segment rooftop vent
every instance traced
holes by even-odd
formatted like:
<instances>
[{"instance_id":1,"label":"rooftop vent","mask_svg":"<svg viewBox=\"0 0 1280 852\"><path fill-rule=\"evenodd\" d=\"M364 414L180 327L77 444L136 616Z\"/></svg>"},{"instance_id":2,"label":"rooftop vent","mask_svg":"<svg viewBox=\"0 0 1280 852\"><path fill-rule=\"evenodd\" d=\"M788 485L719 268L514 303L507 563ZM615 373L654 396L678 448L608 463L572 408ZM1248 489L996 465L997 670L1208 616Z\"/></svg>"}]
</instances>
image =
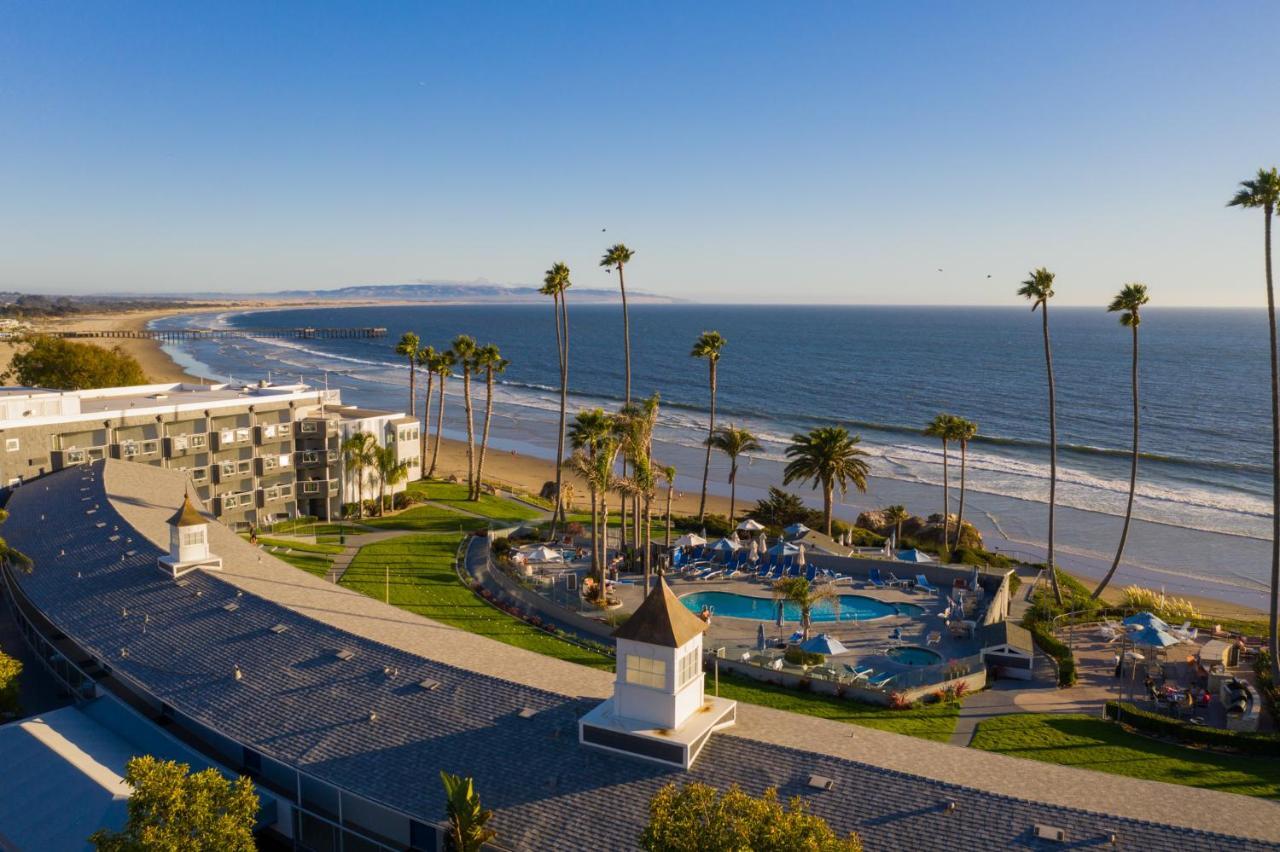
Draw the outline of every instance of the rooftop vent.
<instances>
[{"instance_id":1,"label":"rooftop vent","mask_svg":"<svg viewBox=\"0 0 1280 852\"><path fill-rule=\"evenodd\" d=\"M224 604L223 609L229 612L233 612L239 609L239 604L234 601Z\"/></svg>"},{"instance_id":2,"label":"rooftop vent","mask_svg":"<svg viewBox=\"0 0 1280 852\"><path fill-rule=\"evenodd\" d=\"M237 664L233 668L233 676L235 681L241 681L243 678L243 674Z\"/></svg>"},{"instance_id":3,"label":"rooftop vent","mask_svg":"<svg viewBox=\"0 0 1280 852\"><path fill-rule=\"evenodd\" d=\"M117 534L113 534L108 537L108 540L112 542L116 542L120 540L120 536Z\"/></svg>"},{"instance_id":4,"label":"rooftop vent","mask_svg":"<svg viewBox=\"0 0 1280 852\"><path fill-rule=\"evenodd\" d=\"M132 557L136 555L138 551L132 549L125 551L125 557Z\"/></svg>"},{"instance_id":5,"label":"rooftop vent","mask_svg":"<svg viewBox=\"0 0 1280 852\"><path fill-rule=\"evenodd\" d=\"M283 633L288 630L288 626L282 623L278 623L269 628L271 632L278 635Z\"/></svg>"},{"instance_id":6,"label":"rooftop vent","mask_svg":"<svg viewBox=\"0 0 1280 852\"><path fill-rule=\"evenodd\" d=\"M1066 842L1066 833L1064 828L1057 827L1041 824L1034 824L1034 836L1038 839L1062 843Z\"/></svg>"},{"instance_id":7,"label":"rooftop vent","mask_svg":"<svg viewBox=\"0 0 1280 852\"><path fill-rule=\"evenodd\" d=\"M348 661L354 658L355 654L351 651L346 649L342 649L335 652L335 657L339 660L344 661Z\"/></svg>"},{"instance_id":8,"label":"rooftop vent","mask_svg":"<svg viewBox=\"0 0 1280 852\"><path fill-rule=\"evenodd\" d=\"M811 788L825 791L829 791L834 788L834 783L833 779L819 775L810 775L807 781L807 785Z\"/></svg>"},{"instance_id":9,"label":"rooftop vent","mask_svg":"<svg viewBox=\"0 0 1280 852\"><path fill-rule=\"evenodd\" d=\"M530 707L523 707L518 712L519 718L528 719L532 718L539 712L535 709Z\"/></svg>"},{"instance_id":10,"label":"rooftop vent","mask_svg":"<svg viewBox=\"0 0 1280 852\"><path fill-rule=\"evenodd\" d=\"M425 691L433 691L437 689L441 686L440 682L429 678L419 682L419 687Z\"/></svg>"},{"instance_id":11,"label":"rooftop vent","mask_svg":"<svg viewBox=\"0 0 1280 852\"><path fill-rule=\"evenodd\" d=\"M95 527L100 529L106 527L106 523L101 521L95 522Z\"/></svg>"}]
</instances>

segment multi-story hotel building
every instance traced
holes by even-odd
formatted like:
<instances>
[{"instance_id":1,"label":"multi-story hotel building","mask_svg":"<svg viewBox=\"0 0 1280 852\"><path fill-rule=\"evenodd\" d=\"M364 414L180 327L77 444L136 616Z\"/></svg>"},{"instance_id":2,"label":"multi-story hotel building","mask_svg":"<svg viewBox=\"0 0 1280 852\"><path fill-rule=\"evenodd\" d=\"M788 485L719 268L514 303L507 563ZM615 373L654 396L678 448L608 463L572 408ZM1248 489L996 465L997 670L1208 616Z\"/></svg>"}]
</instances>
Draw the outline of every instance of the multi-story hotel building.
<instances>
[{"instance_id":1,"label":"multi-story hotel building","mask_svg":"<svg viewBox=\"0 0 1280 852\"><path fill-rule=\"evenodd\" d=\"M395 446L398 460L408 463L410 481L421 475L419 423L414 418L398 413L343 406L338 391L314 388L303 384L275 385L263 382L253 385L162 384L78 391L20 387L0 387L0 484L7 490L50 472L96 460L110 458L186 471L199 497L224 523L238 529L294 517L339 518L343 502L357 501L358 483L343 468L341 442L360 431L374 436L380 446ZM367 470L364 498L377 496L376 472ZM403 482L386 490L389 495L404 488Z\"/></svg>"}]
</instances>

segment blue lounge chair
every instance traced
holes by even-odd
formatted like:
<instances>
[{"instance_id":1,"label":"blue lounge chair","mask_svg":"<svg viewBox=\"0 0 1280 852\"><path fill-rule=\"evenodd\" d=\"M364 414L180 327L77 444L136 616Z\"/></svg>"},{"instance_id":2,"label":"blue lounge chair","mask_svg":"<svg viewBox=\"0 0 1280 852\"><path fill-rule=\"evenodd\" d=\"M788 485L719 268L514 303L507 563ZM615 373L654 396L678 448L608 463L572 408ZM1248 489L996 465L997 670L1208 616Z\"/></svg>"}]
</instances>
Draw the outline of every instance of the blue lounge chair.
<instances>
[{"instance_id":1,"label":"blue lounge chair","mask_svg":"<svg viewBox=\"0 0 1280 852\"><path fill-rule=\"evenodd\" d=\"M762 560L757 567L755 574L757 579L763 579L767 577L769 572L769 568L766 562Z\"/></svg>"},{"instance_id":2,"label":"blue lounge chair","mask_svg":"<svg viewBox=\"0 0 1280 852\"><path fill-rule=\"evenodd\" d=\"M916 576L916 586L921 589L927 592L936 593L938 592L938 588L932 585L923 573Z\"/></svg>"},{"instance_id":3,"label":"blue lounge chair","mask_svg":"<svg viewBox=\"0 0 1280 852\"><path fill-rule=\"evenodd\" d=\"M776 580L781 579L783 575L784 567L780 564L775 564L771 570L769 576L769 580Z\"/></svg>"},{"instance_id":4,"label":"blue lounge chair","mask_svg":"<svg viewBox=\"0 0 1280 852\"><path fill-rule=\"evenodd\" d=\"M879 569L874 567L870 569L868 580L873 587L882 588L886 587L888 585L881 577Z\"/></svg>"},{"instance_id":5,"label":"blue lounge chair","mask_svg":"<svg viewBox=\"0 0 1280 852\"><path fill-rule=\"evenodd\" d=\"M868 678L868 682L871 686L878 687L886 687L895 679L896 674L885 672L874 675Z\"/></svg>"},{"instance_id":6,"label":"blue lounge chair","mask_svg":"<svg viewBox=\"0 0 1280 852\"><path fill-rule=\"evenodd\" d=\"M874 669L868 666L855 666L847 663L842 665L846 673L856 680L870 677L874 673Z\"/></svg>"},{"instance_id":7,"label":"blue lounge chair","mask_svg":"<svg viewBox=\"0 0 1280 852\"><path fill-rule=\"evenodd\" d=\"M814 582L817 576L817 566L810 564L806 567L805 576L806 580L811 583Z\"/></svg>"}]
</instances>

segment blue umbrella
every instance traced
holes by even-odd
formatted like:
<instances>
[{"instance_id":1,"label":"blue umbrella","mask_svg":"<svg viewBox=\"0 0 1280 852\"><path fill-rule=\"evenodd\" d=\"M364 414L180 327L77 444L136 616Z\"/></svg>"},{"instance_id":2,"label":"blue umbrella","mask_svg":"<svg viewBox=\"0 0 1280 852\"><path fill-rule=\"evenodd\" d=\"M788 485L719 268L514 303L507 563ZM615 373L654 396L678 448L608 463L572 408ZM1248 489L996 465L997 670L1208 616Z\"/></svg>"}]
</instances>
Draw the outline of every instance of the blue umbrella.
<instances>
[{"instance_id":1,"label":"blue umbrella","mask_svg":"<svg viewBox=\"0 0 1280 852\"><path fill-rule=\"evenodd\" d=\"M817 653L825 655L835 655L846 653L848 649L836 638L824 633L812 637L801 645L802 650L812 653Z\"/></svg>"},{"instance_id":2,"label":"blue umbrella","mask_svg":"<svg viewBox=\"0 0 1280 852\"><path fill-rule=\"evenodd\" d=\"M1151 625L1147 625L1132 633L1129 640L1135 645L1156 648L1162 648L1179 644L1180 640Z\"/></svg>"},{"instance_id":3,"label":"blue umbrella","mask_svg":"<svg viewBox=\"0 0 1280 852\"><path fill-rule=\"evenodd\" d=\"M1150 612L1141 612L1123 619L1122 624L1128 627L1153 627L1159 630L1169 630L1169 625L1161 619Z\"/></svg>"}]
</instances>

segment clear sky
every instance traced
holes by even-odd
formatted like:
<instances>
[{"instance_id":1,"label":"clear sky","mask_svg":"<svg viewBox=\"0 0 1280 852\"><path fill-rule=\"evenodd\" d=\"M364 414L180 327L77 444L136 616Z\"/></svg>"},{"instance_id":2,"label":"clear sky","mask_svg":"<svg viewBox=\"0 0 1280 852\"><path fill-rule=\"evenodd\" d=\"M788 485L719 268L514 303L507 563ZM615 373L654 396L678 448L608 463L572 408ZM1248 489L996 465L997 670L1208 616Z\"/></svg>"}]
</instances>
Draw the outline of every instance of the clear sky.
<instances>
[{"instance_id":1,"label":"clear sky","mask_svg":"<svg viewBox=\"0 0 1280 852\"><path fill-rule=\"evenodd\" d=\"M1053 268L1062 304L1099 304L1127 280L1147 281L1157 304L1262 305L1261 214L1223 207L1238 181L1280 161L1280 3L694 3L514 2L508 3L0 3L0 288L44 292L246 290L439 280L535 281L553 260L569 262L579 285L610 286L596 262L606 244L622 239L638 252L627 282L636 289L710 301L1007 304L1030 266Z\"/></svg>"}]
</instances>

